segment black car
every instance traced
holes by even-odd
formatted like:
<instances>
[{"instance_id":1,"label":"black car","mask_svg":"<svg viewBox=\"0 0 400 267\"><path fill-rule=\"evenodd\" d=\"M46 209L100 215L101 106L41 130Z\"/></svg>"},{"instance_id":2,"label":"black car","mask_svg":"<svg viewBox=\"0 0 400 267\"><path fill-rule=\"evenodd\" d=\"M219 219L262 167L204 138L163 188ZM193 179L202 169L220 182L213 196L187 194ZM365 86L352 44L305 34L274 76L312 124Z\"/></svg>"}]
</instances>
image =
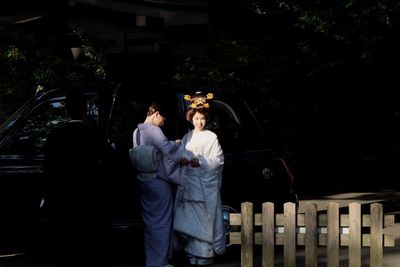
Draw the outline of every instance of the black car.
<instances>
[{"instance_id":1,"label":"black car","mask_svg":"<svg viewBox=\"0 0 400 267\"><path fill-rule=\"evenodd\" d=\"M135 174L130 162L128 150L132 145L132 133L137 124L143 121L149 101L153 99L161 99L168 107L167 119L163 130L170 140L181 139L191 126L184 117L187 106L182 93L171 90L157 90L145 88L135 88L122 85L111 84L101 85L87 85L49 90L37 95L19 109L5 122L0 127L0 229L14 228L20 233L31 230L36 225L51 222L51 215L47 210L46 188L45 147L48 133L64 124L67 120L64 103L67 94L72 90L78 90L86 94L88 109L87 119L89 123L102 129L114 149L112 157L112 170L108 175L106 187L108 191L106 196L110 225L120 229L140 224L140 213ZM225 157L222 190L223 205L239 211L241 202L248 201L255 203L254 208L261 209L261 203L268 201L276 202L278 210L286 201L297 202L292 173L283 159L275 155L266 145L264 132L244 100L240 97L224 93L214 92L214 98L211 102L212 112L207 127L218 135ZM57 179L56 176L49 179Z\"/></svg>"}]
</instances>

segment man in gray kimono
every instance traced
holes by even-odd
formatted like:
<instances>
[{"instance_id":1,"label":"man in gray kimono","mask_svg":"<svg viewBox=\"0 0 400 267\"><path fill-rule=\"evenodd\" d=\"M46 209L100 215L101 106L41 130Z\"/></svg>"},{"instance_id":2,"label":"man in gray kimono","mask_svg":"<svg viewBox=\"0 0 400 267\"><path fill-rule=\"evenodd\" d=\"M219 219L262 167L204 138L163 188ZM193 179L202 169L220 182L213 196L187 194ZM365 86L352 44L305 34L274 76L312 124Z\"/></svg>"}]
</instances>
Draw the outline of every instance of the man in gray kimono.
<instances>
[{"instance_id":1,"label":"man in gray kimono","mask_svg":"<svg viewBox=\"0 0 400 267\"><path fill-rule=\"evenodd\" d=\"M152 145L158 150L159 156L159 170L152 175L143 175L139 173L137 176L141 193L141 199L142 213L144 224L144 231L146 262L146 267L160 267L169 266L168 261L171 251L172 219L173 221L173 184L179 184L179 161L181 154L179 140L175 141L169 141L160 128L164 124L165 116L159 104L153 103L149 108L144 123L139 123L133 134L133 140L134 146L138 145L136 140L138 133L140 136L139 141L141 145Z\"/></svg>"}]
</instances>

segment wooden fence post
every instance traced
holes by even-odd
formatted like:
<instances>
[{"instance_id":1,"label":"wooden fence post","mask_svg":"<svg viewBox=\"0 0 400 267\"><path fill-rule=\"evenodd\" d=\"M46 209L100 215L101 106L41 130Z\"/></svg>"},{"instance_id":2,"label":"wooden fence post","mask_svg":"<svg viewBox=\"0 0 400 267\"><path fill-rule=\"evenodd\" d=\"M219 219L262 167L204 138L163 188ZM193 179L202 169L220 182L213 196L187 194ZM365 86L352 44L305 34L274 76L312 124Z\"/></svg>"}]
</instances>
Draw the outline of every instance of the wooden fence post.
<instances>
[{"instance_id":1,"label":"wooden fence post","mask_svg":"<svg viewBox=\"0 0 400 267\"><path fill-rule=\"evenodd\" d=\"M253 228L253 203L245 202L241 204L241 247L241 267L252 267L253 265Z\"/></svg>"},{"instance_id":2,"label":"wooden fence post","mask_svg":"<svg viewBox=\"0 0 400 267\"><path fill-rule=\"evenodd\" d=\"M339 207L338 203L330 202L327 206L327 267L339 267Z\"/></svg>"},{"instance_id":3,"label":"wooden fence post","mask_svg":"<svg viewBox=\"0 0 400 267\"><path fill-rule=\"evenodd\" d=\"M361 207L360 203L350 203L349 206L349 246L348 253L349 263L349 267L361 267L361 211Z\"/></svg>"},{"instance_id":4,"label":"wooden fence post","mask_svg":"<svg viewBox=\"0 0 400 267\"><path fill-rule=\"evenodd\" d=\"M382 236L383 230L383 213L382 204L374 203L370 205L371 221L370 232L371 236L370 257L370 267L382 267L383 263L383 234Z\"/></svg>"},{"instance_id":5,"label":"wooden fence post","mask_svg":"<svg viewBox=\"0 0 400 267\"><path fill-rule=\"evenodd\" d=\"M296 205L290 202L286 202L284 205L284 267L294 267L296 263Z\"/></svg>"},{"instance_id":6,"label":"wooden fence post","mask_svg":"<svg viewBox=\"0 0 400 267\"><path fill-rule=\"evenodd\" d=\"M262 267L274 267L274 257L275 235L275 220L274 207L274 203L268 202L262 204Z\"/></svg>"},{"instance_id":7,"label":"wooden fence post","mask_svg":"<svg viewBox=\"0 0 400 267\"><path fill-rule=\"evenodd\" d=\"M307 203L306 206L306 212L305 225L306 229L305 238L305 261L306 267L317 267L317 263L318 235L317 212L317 205L314 203Z\"/></svg>"}]
</instances>

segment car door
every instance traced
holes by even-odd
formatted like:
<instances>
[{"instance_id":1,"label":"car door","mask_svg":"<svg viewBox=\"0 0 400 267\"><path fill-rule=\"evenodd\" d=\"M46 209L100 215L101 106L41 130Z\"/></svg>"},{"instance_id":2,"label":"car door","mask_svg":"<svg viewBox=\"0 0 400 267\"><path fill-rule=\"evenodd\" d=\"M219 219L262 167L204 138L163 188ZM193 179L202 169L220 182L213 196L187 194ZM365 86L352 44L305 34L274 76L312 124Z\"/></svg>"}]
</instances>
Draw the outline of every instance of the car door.
<instances>
[{"instance_id":1,"label":"car door","mask_svg":"<svg viewBox=\"0 0 400 267\"><path fill-rule=\"evenodd\" d=\"M10 125L2 126L3 129L8 129L2 137L0 149L0 218L26 220L36 216L39 209L46 207L45 198L43 198L43 181L45 173L45 147L48 133L57 128L62 126L67 120L67 115L65 109L65 100L66 92L54 93L50 97L45 96L38 98L14 116L18 119L8 121ZM93 123L97 123L99 115L97 96L93 93L88 95L88 117Z\"/></svg>"}]
</instances>

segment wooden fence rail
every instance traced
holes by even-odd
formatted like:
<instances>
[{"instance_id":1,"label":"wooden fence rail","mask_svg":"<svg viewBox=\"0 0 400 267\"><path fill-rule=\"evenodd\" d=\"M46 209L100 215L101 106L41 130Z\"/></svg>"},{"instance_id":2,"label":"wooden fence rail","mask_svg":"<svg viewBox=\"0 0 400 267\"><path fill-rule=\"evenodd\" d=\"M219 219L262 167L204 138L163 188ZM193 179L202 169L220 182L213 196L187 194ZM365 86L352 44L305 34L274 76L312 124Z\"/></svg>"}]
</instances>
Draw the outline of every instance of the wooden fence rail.
<instances>
[{"instance_id":1,"label":"wooden fence rail","mask_svg":"<svg viewBox=\"0 0 400 267\"><path fill-rule=\"evenodd\" d=\"M362 214L360 203L349 203L348 214L341 214L338 203L328 203L326 213L317 212L317 205L313 203L306 204L305 213L296 213L296 205L290 202L284 203L284 214L274 214L274 204L269 202L262 204L262 214L253 214L253 204L245 201L241 206L241 213L230 213L230 220L231 230L230 235L230 244L241 244L241 267L253 267L253 245L262 245L262 267L274 266L275 245L283 245L284 267L292 267L296 266L296 246L305 246L305 267L316 267L318 260L318 247L326 246L327 256L327 267L339 267L339 247L344 246L348 247L348 262L350 267L361 267L362 247L370 247L370 266L381 267L383 263L383 247L395 247L394 235L390 234L383 234L383 228L393 226L395 222L394 215L383 215L382 204L374 203L370 205L370 214ZM254 232L254 226L261 226L262 232Z\"/></svg>"}]
</instances>

